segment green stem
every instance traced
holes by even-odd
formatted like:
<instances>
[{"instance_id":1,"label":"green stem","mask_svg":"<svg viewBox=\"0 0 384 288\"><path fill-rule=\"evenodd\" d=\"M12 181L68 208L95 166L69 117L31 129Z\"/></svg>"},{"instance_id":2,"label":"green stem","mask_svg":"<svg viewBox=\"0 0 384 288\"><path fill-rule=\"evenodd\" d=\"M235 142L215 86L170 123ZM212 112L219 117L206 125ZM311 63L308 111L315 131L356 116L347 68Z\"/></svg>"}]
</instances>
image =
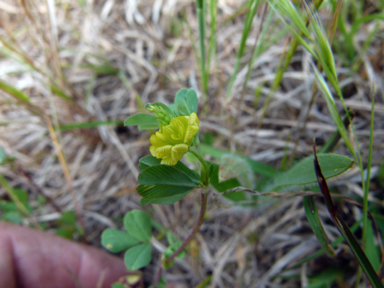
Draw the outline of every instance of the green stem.
<instances>
[{"instance_id":1,"label":"green stem","mask_svg":"<svg viewBox=\"0 0 384 288\"><path fill-rule=\"evenodd\" d=\"M192 240L199 230L203 222L206 209L207 199L207 194L202 192L201 195L201 208L198 221L195 227L191 233L188 237L176 251L165 261L165 264L169 264L178 254L182 252L182 251L189 243Z\"/></svg>"},{"instance_id":2,"label":"green stem","mask_svg":"<svg viewBox=\"0 0 384 288\"><path fill-rule=\"evenodd\" d=\"M234 66L233 72L231 76L226 95L227 100L231 95L233 86L240 66L240 62L244 52L246 45L246 41L250 32L252 25L253 18L254 18L256 13L259 0L251 0L248 7L242 34L238 52L237 52L235 65Z\"/></svg>"},{"instance_id":3,"label":"green stem","mask_svg":"<svg viewBox=\"0 0 384 288\"><path fill-rule=\"evenodd\" d=\"M199 218L197 223L195 227L191 233L188 237L182 244L165 262L165 264L169 264L178 254L182 252L182 251L189 243L194 237L199 230L203 222L206 209L207 199L207 194L204 190L201 194L201 208ZM200 154L196 151L192 149L189 149L189 152L193 154L200 161L203 166L203 168L201 172L201 178L205 187L207 188L209 184L209 173L208 166L206 162Z\"/></svg>"},{"instance_id":4,"label":"green stem","mask_svg":"<svg viewBox=\"0 0 384 288\"><path fill-rule=\"evenodd\" d=\"M341 135L339 130L338 130L336 131L335 131L326 143L318 152L319 153L330 153L334 148L338 142L341 138ZM345 128L348 129L349 126L355 115L354 114L352 110L348 110L347 114L343 119L343 123Z\"/></svg>"},{"instance_id":5,"label":"green stem","mask_svg":"<svg viewBox=\"0 0 384 288\"><path fill-rule=\"evenodd\" d=\"M209 183L209 171L208 166L206 162L202 156L196 151L192 149L189 149L188 152L192 153L201 163L203 165L203 169L201 172L201 180L202 180L205 187L208 187ZM203 175L203 170L204 172L206 174L204 175Z\"/></svg>"},{"instance_id":6,"label":"green stem","mask_svg":"<svg viewBox=\"0 0 384 288\"><path fill-rule=\"evenodd\" d=\"M363 247L366 248L367 237L367 233L368 217L368 206L369 190L369 186L371 174L372 158L373 145L374 123L374 114L375 104L374 99L375 89L373 89L372 94L371 118L370 125L370 133L369 148L368 159L366 176L365 183L363 191L364 191L363 204L363 230L362 237L364 245ZM362 181L364 181L364 178L362 178Z\"/></svg>"},{"instance_id":7,"label":"green stem","mask_svg":"<svg viewBox=\"0 0 384 288\"><path fill-rule=\"evenodd\" d=\"M210 3L210 16L211 20L210 27L210 31L207 58L207 64L205 73L208 75L210 74L211 58L215 54L216 48L216 39L215 34L216 30L216 26L217 10L218 0L211 0Z\"/></svg>"},{"instance_id":8,"label":"green stem","mask_svg":"<svg viewBox=\"0 0 384 288\"><path fill-rule=\"evenodd\" d=\"M203 96L205 99L207 92L208 88L208 84L206 72L205 45L205 27L206 23L205 18L205 1L203 0L196 0L197 13L198 21L199 41L200 51L200 66L202 85Z\"/></svg>"}]
</instances>

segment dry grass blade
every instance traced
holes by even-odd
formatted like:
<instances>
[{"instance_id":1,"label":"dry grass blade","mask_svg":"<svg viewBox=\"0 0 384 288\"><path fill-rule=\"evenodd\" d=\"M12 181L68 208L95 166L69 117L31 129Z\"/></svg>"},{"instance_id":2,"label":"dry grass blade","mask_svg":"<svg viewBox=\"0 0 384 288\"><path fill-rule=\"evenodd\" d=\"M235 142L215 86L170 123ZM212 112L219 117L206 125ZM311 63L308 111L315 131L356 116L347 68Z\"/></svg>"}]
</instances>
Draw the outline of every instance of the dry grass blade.
<instances>
[{"instance_id":1,"label":"dry grass blade","mask_svg":"<svg viewBox=\"0 0 384 288\"><path fill-rule=\"evenodd\" d=\"M45 118L51 138L59 160L63 170L67 183L71 193L73 203L79 223L84 231L84 223L83 218L81 214L81 209L78 203L76 194L74 189L73 184L68 168L66 161L63 154L55 132L51 121L48 117Z\"/></svg>"}]
</instances>

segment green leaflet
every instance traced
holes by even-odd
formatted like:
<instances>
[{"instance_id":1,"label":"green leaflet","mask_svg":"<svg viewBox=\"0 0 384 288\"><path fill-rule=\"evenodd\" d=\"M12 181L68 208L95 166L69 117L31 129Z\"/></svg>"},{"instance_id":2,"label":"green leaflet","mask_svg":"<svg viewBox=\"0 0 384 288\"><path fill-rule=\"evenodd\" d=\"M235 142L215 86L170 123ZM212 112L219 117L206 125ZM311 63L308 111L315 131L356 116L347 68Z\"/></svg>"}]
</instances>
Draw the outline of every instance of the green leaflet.
<instances>
[{"instance_id":1,"label":"green leaflet","mask_svg":"<svg viewBox=\"0 0 384 288\"><path fill-rule=\"evenodd\" d=\"M150 155L148 156L147 156L140 158L139 163L139 170L142 171L149 167L153 166L160 165L161 161L161 159L157 159L156 157Z\"/></svg>"},{"instance_id":2,"label":"green leaflet","mask_svg":"<svg viewBox=\"0 0 384 288\"><path fill-rule=\"evenodd\" d=\"M210 171L211 169L210 176L210 182L213 187L219 192L224 192L230 189L232 189L241 186L240 182L235 178L233 178L220 182L219 181L219 165L212 163L210 163Z\"/></svg>"},{"instance_id":3,"label":"green leaflet","mask_svg":"<svg viewBox=\"0 0 384 288\"><path fill-rule=\"evenodd\" d=\"M143 242L149 242L151 238L152 232L151 224L151 220L148 214L142 211L138 210L133 210L131 211L125 215L124 220L124 226L127 232L131 237Z\"/></svg>"},{"instance_id":4,"label":"green leaflet","mask_svg":"<svg viewBox=\"0 0 384 288\"><path fill-rule=\"evenodd\" d=\"M124 125L126 126L137 125L157 125L158 128L158 122L155 116L150 114L142 113L138 113L128 118L124 121Z\"/></svg>"},{"instance_id":5,"label":"green leaflet","mask_svg":"<svg viewBox=\"0 0 384 288\"><path fill-rule=\"evenodd\" d=\"M197 113L198 107L198 100L197 95L194 89L190 88L190 89L183 88L178 91L175 97L174 104L169 105L169 108L177 115L189 115L193 112Z\"/></svg>"},{"instance_id":6,"label":"green leaflet","mask_svg":"<svg viewBox=\"0 0 384 288\"><path fill-rule=\"evenodd\" d=\"M122 231L113 228L109 228L105 230L104 230L101 236L101 242L103 246L111 252L113 253L117 253L125 250L131 247L140 243L138 239L131 237L126 232Z\"/></svg>"},{"instance_id":7,"label":"green leaflet","mask_svg":"<svg viewBox=\"0 0 384 288\"><path fill-rule=\"evenodd\" d=\"M139 201L141 205L152 204L156 204L167 205L172 204L180 200L191 192L196 185L198 180L200 184L200 177L196 171L190 169L184 164L180 161L174 166L160 165L161 160L153 156L147 156L140 159L139 168L142 174L144 170L150 167L159 166L164 167L173 167L181 173L185 175L189 175L192 179L193 185L192 189L188 188L184 189L184 188L179 189L174 185L166 186L162 184L154 185L157 187L143 185L138 187L139 191L144 191L156 194L158 190L162 191L169 188L170 190L166 192L171 193L175 192L177 194L173 195L154 199L147 199L143 198ZM160 170L163 168L155 168ZM173 171L175 169L170 169Z\"/></svg>"},{"instance_id":8,"label":"green leaflet","mask_svg":"<svg viewBox=\"0 0 384 288\"><path fill-rule=\"evenodd\" d=\"M188 195L191 191L186 191L188 192L183 193L168 197L157 199L151 199L151 200L143 198L140 201L140 205L155 204L168 205L173 204Z\"/></svg>"},{"instance_id":9,"label":"green leaflet","mask_svg":"<svg viewBox=\"0 0 384 288\"><path fill-rule=\"evenodd\" d=\"M316 184L317 182L315 171L313 168L313 155L305 158L298 163L289 170L278 175L271 184L266 187L265 192L274 191L279 191L288 189L297 186L307 186ZM354 161L347 157L335 154L319 154L318 157L323 174L326 179L337 176L341 174L349 169L354 165Z\"/></svg>"},{"instance_id":10,"label":"green leaflet","mask_svg":"<svg viewBox=\"0 0 384 288\"><path fill-rule=\"evenodd\" d=\"M111 228L106 229L102 234L101 238L103 246L111 252L116 253L126 250L124 258L125 264L130 270L137 270L147 265L151 260L151 246L149 243L152 236L152 221L148 214L139 210L132 210L125 215L124 220L124 226L127 232L126 232Z\"/></svg>"},{"instance_id":11,"label":"green leaflet","mask_svg":"<svg viewBox=\"0 0 384 288\"><path fill-rule=\"evenodd\" d=\"M151 260L151 246L152 245L144 243L146 244L140 244L133 247L127 250L124 256L124 261L129 270L136 270L141 268L149 264Z\"/></svg>"},{"instance_id":12,"label":"green leaflet","mask_svg":"<svg viewBox=\"0 0 384 288\"><path fill-rule=\"evenodd\" d=\"M279 171L280 170L278 170L271 166L258 161L252 160L248 158L243 156L238 156L244 159L248 164L254 173L262 175L270 178L274 178ZM200 147L202 152L210 155L215 158L220 159L223 155L230 154L232 154L230 152L218 149L207 145L201 144Z\"/></svg>"},{"instance_id":13,"label":"green leaflet","mask_svg":"<svg viewBox=\"0 0 384 288\"><path fill-rule=\"evenodd\" d=\"M140 185L137 189L138 193L143 197L147 199L156 199L169 197L189 192L200 185L201 180L197 173L187 167L179 161L177 165L174 166L160 165L149 167L140 173L138 180Z\"/></svg>"}]
</instances>

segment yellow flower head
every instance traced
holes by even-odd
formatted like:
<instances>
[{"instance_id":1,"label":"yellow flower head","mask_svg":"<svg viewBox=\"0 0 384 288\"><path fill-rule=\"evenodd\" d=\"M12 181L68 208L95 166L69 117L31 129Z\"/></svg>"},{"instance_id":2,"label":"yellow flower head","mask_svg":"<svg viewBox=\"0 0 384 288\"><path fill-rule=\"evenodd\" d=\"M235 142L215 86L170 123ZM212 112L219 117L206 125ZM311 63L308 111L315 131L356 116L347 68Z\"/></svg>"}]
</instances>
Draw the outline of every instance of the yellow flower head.
<instances>
[{"instance_id":1,"label":"yellow flower head","mask_svg":"<svg viewBox=\"0 0 384 288\"><path fill-rule=\"evenodd\" d=\"M162 159L161 164L169 165L171 166L175 165L188 150L189 146L192 144L193 138L197 133L199 129L199 120L195 112L188 116L180 116L172 119L169 125L163 126L161 130L152 135L150 139L151 144L150 149L151 154L159 159Z\"/></svg>"}]
</instances>

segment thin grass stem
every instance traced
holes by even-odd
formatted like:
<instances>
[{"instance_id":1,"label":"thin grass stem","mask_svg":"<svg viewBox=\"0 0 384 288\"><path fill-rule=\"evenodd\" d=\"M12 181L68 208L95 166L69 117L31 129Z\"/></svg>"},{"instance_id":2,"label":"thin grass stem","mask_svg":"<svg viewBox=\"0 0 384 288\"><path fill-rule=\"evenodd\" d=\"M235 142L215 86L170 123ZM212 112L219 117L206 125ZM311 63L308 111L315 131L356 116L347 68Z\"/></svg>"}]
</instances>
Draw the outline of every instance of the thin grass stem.
<instances>
[{"instance_id":1,"label":"thin grass stem","mask_svg":"<svg viewBox=\"0 0 384 288\"><path fill-rule=\"evenodd\" d=\"M276 71L275 77L271 85L271 87L264 103L260 117L258 128L259 130L266 114L269 103L272 98L277 91L278 87L279 87L284 74L290 63L292 58L296 51L298 46L301 42L298 37L304 37L304 32L300 32L297 37L293 37L287 52L282 54L278 67ZM323 2L323 0L317 0L315 4L315 8L318 9ZM310 22L310 17L307 17L306 26L308 26Z\"/></svg>"},{"instance_id":2,"label":"thin grass stem","mask_svg":"<svg viewBox=\"0 0 384 288\"><path fill-rule=\"evenodd\" d=\"M209 76L206 75L206 61L205 48L206 50L205 43L205 37L206 23L205 10L206 3L205 5L205 0L196 0L197 11L198 23L198 29L200 53L200 69L202 88L203 95L203 99L206 100L206 98L208 87L208 80Z\"/></svg>"},{"instance_id":3,"label":"thin grass stem","mask_svg":"<svg viewBox=\"0 0 384 288\"><path fill-rule=\"evenodd\" d=\"M231 76L227 91L226 97L227 101L230 97L232 93L233 86L239 69L241 58L243 55L246 44L246 41L250 32L252 25L253 19L256 13L259 1L260 0L250 0L249 5L246 16L245 20L241 39L238 52L236 57L236 61L234 67L233 72Z\"/></svg>"},{"instance_id":4,"label":"thin grass stem","mask_svg":"<svg viewBox=\"0 0 384 288\"><path fill-rule=\"evenodd\" d=\"M367 169L364 189L363 208L363 233L362 238L365 246L367 234L368 216L368 205L369 189L369 185L371 173L372 159L373 146L374 124L374 115L375 103L374 99L375 91L375 86L373 86L372 93L372 102L371 111L370 128L369 149L368 158Z\"/></svg>"},{"instance_id":5,"label":"thin grass stem","mask_svg":"<svg viewBox=\"0 0 384 288\"><path fill-rule=\"evenodd\" d=\"M207 57L207 61L206 74L209 75L210 73L211 62L211 58L214 54L215 56L216 46L216 39L215 35L217 19L217 9L218 0L211 0L210 3L210 30L209 41Z\"/></svg>"},{"instance_id":6,"label":"thin grass stem","mask_svg":"<svg viewBox=\"0 0 384 288\"><path fill-rule=\"evenodd\" d=\"M263 40L265 36L266 32L269 27L270 22L272 19L272 17L267 18L266 22L265 20L267 16L268 7L267 3L264 7L262 14L261 22L254 46L253 47L252 57L248 64L248 69L245 81L244 81L242 90L241 94L241 98L239 102L238 103L237 111L240 111L240 106L244 99L245 92L246 88L246 86L251 76L251 75L253 64L256 58L260 53L261 43ZM273 13L270 13L269 16L273 16Z\"/></svg>"}]
</instances>

